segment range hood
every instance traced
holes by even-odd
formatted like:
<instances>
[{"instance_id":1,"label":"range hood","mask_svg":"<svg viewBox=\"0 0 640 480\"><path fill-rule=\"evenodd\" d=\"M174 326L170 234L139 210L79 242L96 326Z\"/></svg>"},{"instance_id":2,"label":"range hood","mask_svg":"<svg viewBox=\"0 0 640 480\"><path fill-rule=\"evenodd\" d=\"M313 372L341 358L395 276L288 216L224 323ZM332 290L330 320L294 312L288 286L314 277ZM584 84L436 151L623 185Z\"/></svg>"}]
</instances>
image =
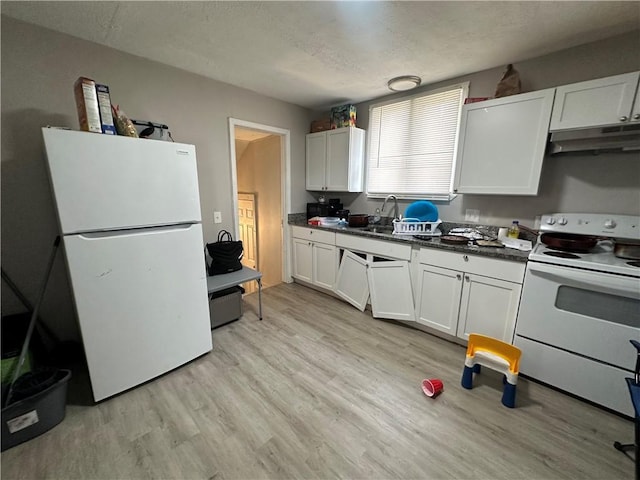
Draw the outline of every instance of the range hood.
<instances>
[{"instance_id":1,"label":"range hood","mask_svg":"<svg viewBox=\"0 0 640 480\"><path fill-rule=\"evenodd\" d=\"M595 152L606 151L616 151L620 152L631 151L640 151L640 124L633 124L629 125L605 127L552 132L550 140L551 144L549 150L551 154L574 152L582 152L591 151Z\"/></svg>"}]
</instances>

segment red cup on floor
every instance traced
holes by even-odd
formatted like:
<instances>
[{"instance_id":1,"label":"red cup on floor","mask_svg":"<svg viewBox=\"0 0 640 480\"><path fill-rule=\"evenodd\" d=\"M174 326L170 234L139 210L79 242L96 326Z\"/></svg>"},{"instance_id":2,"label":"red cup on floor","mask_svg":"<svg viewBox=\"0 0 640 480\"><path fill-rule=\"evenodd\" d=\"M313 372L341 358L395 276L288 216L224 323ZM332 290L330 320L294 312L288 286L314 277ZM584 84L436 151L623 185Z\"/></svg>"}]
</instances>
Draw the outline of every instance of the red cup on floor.
<instances>
[{"instance_id":1,"label":"red cup on floor","mask_svg":"<svg viewBox=\"0 0 640 480\"><path fill-rule=\"evenodd\" d=\"M425 395L429 397L435 397L443 391L443 384L442 380L438 379L425 379L422 383L422 389Z\"/></svg>"}]
</instances>

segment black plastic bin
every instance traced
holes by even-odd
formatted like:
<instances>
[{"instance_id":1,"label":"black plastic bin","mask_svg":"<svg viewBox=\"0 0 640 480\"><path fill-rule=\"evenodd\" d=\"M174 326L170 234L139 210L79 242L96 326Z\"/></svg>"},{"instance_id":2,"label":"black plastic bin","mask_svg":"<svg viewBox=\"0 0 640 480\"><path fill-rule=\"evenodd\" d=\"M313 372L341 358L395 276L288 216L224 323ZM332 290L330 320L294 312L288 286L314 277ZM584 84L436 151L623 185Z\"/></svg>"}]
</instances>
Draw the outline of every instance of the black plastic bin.
<instances>
[{"instance_id":1,"label":"black plastic bin","mask_svg":"<svg viewBox=\"0 0 640 480\"><path fill-rule=\"evenodd\" d=\"M72 371L64 369L55 369L50 372L51 377L48 381L51 385L33 394L10 404L1 410L2 423L1 438L1 447L2 451L31 439L49 430L61 422L65 418L67 387ZM20 385L17 381L15 386L17 396L20 392Z\"/></svg>"}]
</instances>

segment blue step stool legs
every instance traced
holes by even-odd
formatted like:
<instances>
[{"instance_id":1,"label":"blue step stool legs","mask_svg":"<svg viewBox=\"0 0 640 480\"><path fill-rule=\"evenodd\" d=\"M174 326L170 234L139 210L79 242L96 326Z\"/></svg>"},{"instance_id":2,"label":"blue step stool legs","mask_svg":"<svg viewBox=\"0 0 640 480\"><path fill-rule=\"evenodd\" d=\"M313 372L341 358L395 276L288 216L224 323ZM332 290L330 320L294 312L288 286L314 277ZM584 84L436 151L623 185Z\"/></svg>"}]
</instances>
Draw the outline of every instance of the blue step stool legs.
<instances>
[{"instance_id":1,"label":"blue step stool legs","mask_svg":"<svg viewBox=\"0 0 640 480\"><path fill-rule=\"evenodd\" d=\"M521 352L518 348L494 338L476 334L470 334L469 338L461 384L464 389L473 389L473 373L480 373L482 364L503 374L503 387L502 404L510 409L515 407L516 386L518 378L519 363Z\"/></svg>"}]
</instances>

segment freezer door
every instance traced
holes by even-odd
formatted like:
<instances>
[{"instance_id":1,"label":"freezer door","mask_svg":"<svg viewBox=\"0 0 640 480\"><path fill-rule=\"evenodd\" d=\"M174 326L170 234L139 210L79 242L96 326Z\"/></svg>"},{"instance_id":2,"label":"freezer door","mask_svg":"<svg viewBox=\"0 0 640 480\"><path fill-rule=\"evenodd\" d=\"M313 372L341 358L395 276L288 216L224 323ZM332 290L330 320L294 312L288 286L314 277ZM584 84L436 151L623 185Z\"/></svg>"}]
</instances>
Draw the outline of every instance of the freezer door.
<instances>
[{"instance_id":1,"label":"freezer door","mask_svg":"<svg viewBox=\"0 0 640 480\"><path fill-rule=\"evenodd\" d=\"M193 145L74 131L44 128L43 134L51 182L61 228L63 234L199 222L201 217L195 149Z\"/></svg>"},{"instance_id":2,"label":"freezer door","mask_svg":"<svg viewBox=\"0 0 640 480\"><path fill-rule=\"evenodd\" d=\"M63 239L78 318L87 361L94 399L98 401L133 387L179 366L211 350L212 346L201 225L193 224L181 227L132 230L114 236L101 233L67 236Z\"/></svg>"}]
</instances>

